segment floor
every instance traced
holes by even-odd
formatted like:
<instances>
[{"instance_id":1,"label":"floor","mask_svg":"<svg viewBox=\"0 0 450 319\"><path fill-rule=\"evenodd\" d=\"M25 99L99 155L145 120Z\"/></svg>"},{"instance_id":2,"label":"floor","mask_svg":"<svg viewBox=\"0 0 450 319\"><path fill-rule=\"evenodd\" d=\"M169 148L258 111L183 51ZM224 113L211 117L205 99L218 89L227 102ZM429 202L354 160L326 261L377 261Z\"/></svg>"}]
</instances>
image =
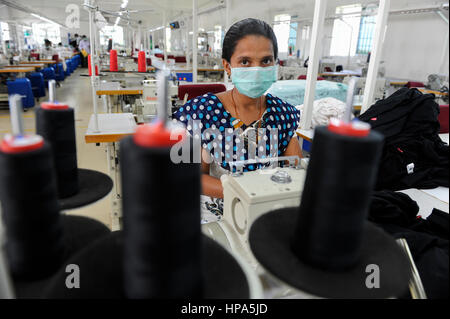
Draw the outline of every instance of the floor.
<instances>
[{"instance_id":1,"label":"floor","mask_svg":"<svg viewBox=\"0 0 450 319\"><path fill-rule=\"evenodd\" d=\"M87 128L90 117L93 111L92 100L92 94L90 82L90 78L85 76L80 76L80 74L87 74L87 69L79 68L62 82L60 87L56 88L56 100L66 103L75 110L75 119L78 167L97 170L107 174L108 170L106 158L106 150L104 145L98 146L94 144L86 144L84 140L84 135ZM111 207L111 195L108 196L93 204L82 208L66 211L67 214L72 214L90 217L100 221L111 228L111 219L110 215ZM10 132L11 128L9 110L5 109L0 109L0 139L5 134ZM30 134L35 132L35 117L34 108L23 113L25 132ZM42 102L48 100L48 96L40 99L36 106Z\"/></svg>"}]
</instances>

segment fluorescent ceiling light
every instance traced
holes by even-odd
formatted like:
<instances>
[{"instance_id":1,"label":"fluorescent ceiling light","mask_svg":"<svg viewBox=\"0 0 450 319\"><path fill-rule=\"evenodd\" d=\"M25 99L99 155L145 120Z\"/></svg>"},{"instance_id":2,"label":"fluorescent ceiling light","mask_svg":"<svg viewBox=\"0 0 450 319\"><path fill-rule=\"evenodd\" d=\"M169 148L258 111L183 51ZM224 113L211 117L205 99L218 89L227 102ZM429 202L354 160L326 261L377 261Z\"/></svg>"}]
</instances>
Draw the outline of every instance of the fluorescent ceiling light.
<instances>
[{"instance_id":1,"label":"fluorescent ceiling light","mask_svg":"<svg viewBox=\"0 0 450 319\"><path fill-rule=\"evenodd\" d=\"M115 26L117 26L120 20L120 16L119 18L118 16L115 22Z\"/></svg>"},{"instance_id":2,"label":"fluorescent ceiling light","mask_svg":"<svg viewBox=\"0 0 450 319\"><path fill-rule=\"evenodd\" d=\"M49 19L33 13L31 13L31 15L42 20L52 24L54 24L61 27L65 28L65 27L56 22Z\"/></svg>"},{"instance_id":3,"label":"fluorescent ceiling light","mask_svg":"<svg viewBox=\"0 0 450 319\"><path fill-rule=\"evenodd\" d=\"M122 5L121 3L121 8L124 9L127 7L128 1L129 0L123 0Z\"/></svg>"},{"instance_id":4,"label":"fluorescent ceiling light","mask_svg":"<svg viewBox=\"0 0 450 319\"><path fill-rule=\"evenodd\" d=\"M152 32L160 30L164 28L164 26L159 26L161 27L158 27L154 29L150 29L149 32Z\"/></svg>"}]
</instances>

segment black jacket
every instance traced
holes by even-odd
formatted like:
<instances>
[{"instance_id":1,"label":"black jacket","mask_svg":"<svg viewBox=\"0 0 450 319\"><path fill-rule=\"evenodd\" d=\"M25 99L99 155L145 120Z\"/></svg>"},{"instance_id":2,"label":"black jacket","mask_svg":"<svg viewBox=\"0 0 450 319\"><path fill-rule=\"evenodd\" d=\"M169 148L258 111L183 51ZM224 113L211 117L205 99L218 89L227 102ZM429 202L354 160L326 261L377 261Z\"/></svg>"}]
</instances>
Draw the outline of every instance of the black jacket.
<instances>
[{"instance_id":1,"label":"black jacket","mask_svg":"<svg viewBox=\"0 0 450 319\"><path fill-rule=\"evenodd\" d=\"M416 89L402 88L387 98L379 101L373 105L358 118L362 121L370 123L373 129L383 134L385 138L385 143L379 169L376 189L383 189L398 190L410 188L417 188L426 189L449 185L449 148L438 136L440 127L438 119L439 106L434 100L434 94L423 94Z\"/></svg>"}]
</instances>

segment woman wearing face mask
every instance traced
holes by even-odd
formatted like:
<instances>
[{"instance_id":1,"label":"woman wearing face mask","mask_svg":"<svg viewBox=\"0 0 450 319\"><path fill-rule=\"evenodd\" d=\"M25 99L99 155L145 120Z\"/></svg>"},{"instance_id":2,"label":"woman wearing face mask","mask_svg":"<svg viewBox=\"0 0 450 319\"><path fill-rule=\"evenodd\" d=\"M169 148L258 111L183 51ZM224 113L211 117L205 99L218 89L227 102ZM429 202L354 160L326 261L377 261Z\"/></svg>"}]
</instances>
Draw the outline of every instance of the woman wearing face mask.
<instances>
[{"instance_id":1,"label":"woman wearing face mask","mask_svg":"<svg viewBox=\"0 0 450 319\"><path fill-rule=\"evenodd\" d=\"M276 37L271 27L265 22L255 19L246 19L233 24L224 37L222 56L224 68L228 74L234 86L232 90L216 94L209 93L195 98L189 101L174 114L174 119L183 122L191 136L195 138L201 138L202 152L202 182L203 194L209 196L217 198L223 198L223 189L219 176L231 169L229 162L245 160L253 158L255 153L249 150L251 144L257 152L256 156L262 158L273 156L289 156L296 155L301 157L301 152L295 132L298 126L299 118L299 113L294 107L278 98L269 94L263 95L277 79L277 69L276 62L278 51ZM256 164L249 164L244 167L244 171L251 171L256 169L260 166Z\"/></svg>"}]
</instances>

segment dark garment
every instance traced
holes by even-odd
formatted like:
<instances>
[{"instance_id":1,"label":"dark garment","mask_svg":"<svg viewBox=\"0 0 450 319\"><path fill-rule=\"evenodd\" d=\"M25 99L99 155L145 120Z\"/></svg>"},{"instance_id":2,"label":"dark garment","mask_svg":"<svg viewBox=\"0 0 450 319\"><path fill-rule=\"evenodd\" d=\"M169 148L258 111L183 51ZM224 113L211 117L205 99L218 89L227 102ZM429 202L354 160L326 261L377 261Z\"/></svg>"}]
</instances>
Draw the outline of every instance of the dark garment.
<instances>
[{"instance_id":1,"label":"dark garment","mask_svg":"<svg viewBox=\"0 0 450 319\"><path fill-rule=\"evenodd\" d=\"M369 220L376 223L386 225L391 224L415 231L425 233L448 240L449 238L449 214L438 209L433 209L432 213L425 219L418 215L419 209L418 204L406 194L392 191L379 191L373 193L369 213Z\"/></svg>"},{"instance_id":2,"label":"dark garment","mask_svg":"<svg viewBox=\"0 0 450 319\"><path fill-rule=\"evenodd\" d=\"M444 239L421 232L416 231L406 228L390 224L388 225L383 225L377 224L382 228L396 238L405 238L407 242L416 267L418 271L425 291L428 299L448 299L449 295L449 241ZM403 296L403 298L410 298L410 296Z\"/></svg>"},{"instance_id":3,"label":"dark garment","mask_svg":"<svg viewBox=\"0 0 450 319\"><path fill-rule=\"evenodd\" d=\"M390 191L380 191L373 194L369 212L369 220L375 223L396 238L405 238L409 247L426 292L428 298L432 299L441 298L448 298L449 278L449 244L448 240L449 232L449 214L441 211L437 209L433 209L432 213L426 220L417 215L419 208L416 203L406 194Z\"/></svg>"},{"instance_id":4,"label":"dark garment","mask_svg":"<svg viewBox=\"0 0 450 319\"><path fill-rule=\"evenodd\" d=\"M83 68L87 68L88 66L88 59L87 55L86 57L82 54L80 54L81 58L81 67Z\"/></svg>"},{"instance_id":5,"label":"dark garment","mask_svg":"<svg viewBox=\"0 0 450 319\"><path fill-rule=\"evenodd\" d=\"M359 117L360 120L370 123L373 129L383 134L385 138L385 143L379 169L376 190L384 189L397 190L411 188L418 188L425 189L440 186L449 186L449 147L438 137L440 127L438 119L439 111L439 106L434 100L434 94L423 94L416 89L402 88L387 98L379 101L373 105Z\"/></svg>"}]
</instances>

